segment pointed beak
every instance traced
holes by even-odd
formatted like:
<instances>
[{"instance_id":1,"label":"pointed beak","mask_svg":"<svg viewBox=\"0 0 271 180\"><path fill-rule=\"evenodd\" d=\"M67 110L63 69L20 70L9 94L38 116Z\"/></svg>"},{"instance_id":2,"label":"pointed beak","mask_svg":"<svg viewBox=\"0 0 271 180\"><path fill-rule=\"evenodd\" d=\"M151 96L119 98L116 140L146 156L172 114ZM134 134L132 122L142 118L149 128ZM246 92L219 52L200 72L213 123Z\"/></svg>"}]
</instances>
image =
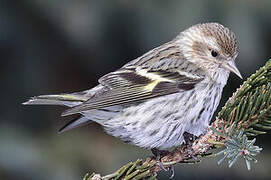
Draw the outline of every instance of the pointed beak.
<instances>
[{"instance_id":1,"label":"pointed beak","mask_svg":"<svg viewBox=\"0 0 271 180\"><path fill-rule=\"evenodd\" d=\"M235 60L232 60L228 62L229 63L224 64L224 67L235 74L242 79L243 79L243 78L240 72L236 66L235 62L233 61Z\"/></svg>"}]
</instances>

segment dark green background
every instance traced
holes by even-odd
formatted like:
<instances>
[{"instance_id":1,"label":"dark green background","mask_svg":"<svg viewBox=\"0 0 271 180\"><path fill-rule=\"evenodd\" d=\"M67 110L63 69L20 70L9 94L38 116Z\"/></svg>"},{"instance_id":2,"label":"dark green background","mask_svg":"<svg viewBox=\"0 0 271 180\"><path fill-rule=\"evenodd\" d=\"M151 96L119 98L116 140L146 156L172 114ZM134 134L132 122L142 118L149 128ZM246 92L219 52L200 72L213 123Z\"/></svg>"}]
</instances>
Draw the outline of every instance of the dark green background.
<instances>
[{"instance_id":1,"label":"dark green background","mask_svg":"<svg viewBox=\"0 0 271 180\"><path fill-rule=\"evenodd\" d=\"M96 85L99 77L118 68L127 62L141 55L147 51L172 39L181 31L196 23L216 21L231 28L237 35L240 46L240 51L237 61L238 67L245 78L265 63L271 55L271 0L191 0L187 1L181 0L34 0L0 0L0 97L1 101L0 124L0 179L55 180L74 180L81 179L86 172L93 171L105 174L111 173L121 165L129 161L148 156L151 152L131 145L125 144L119 140L105 134L99 125L94 124L59 135L57 131L70 117L59 117L64 108L60 107L23 106L20 104L32 95L72 92L87 89ZM175 179L230 179L234 178L253 179L270 179L271 152L270 135L258 137L257 144L265 149L258 157L259 163L252 166L252 170L248 172L243 161L241 160L230 169L225 164L217 166L217 159L208 159L197 165L177 165ZM222 104L228 99L242 81L232 74L224 90ZM164 172L159 175L160 179L169 178L169 173Z\"/></svg>"}]
</instances>

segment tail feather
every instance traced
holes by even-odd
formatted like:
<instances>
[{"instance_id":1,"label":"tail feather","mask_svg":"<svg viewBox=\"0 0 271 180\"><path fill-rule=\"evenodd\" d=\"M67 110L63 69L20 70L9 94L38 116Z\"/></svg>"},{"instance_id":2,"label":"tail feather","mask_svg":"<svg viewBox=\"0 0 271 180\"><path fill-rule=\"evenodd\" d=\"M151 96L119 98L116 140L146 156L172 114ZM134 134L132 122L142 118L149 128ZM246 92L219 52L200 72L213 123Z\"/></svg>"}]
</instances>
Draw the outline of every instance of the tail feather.
<instances>
[{"instance_id":1,"label":"tail feather","mask_svg":"<svg viewBox=\"0 0 271 180\"><path fill-rule=\"evenodd\" d=\"M73 93L68 94L48 95L44 95L36 96L31 98L27 101L21 104L26 105L59 105L71 107L77 106L91 98L98 92L102 90L103 86L99 85L94 88L89 90ZM94 121L100 124L102 124L106 121L116 116L123 108L122 106L111 106L113 107L109 107L101 109L95 109L83 112L80 117L73 120L69 122L63 127L59 130L59 133L62 133L72 129L86 125Z\"/></svg>"},{"instance_id":2,"label":"tail feather","mask_svg":"<svg viewBox=\"0 0 271 180\"><path fill-rule=\"evenodd\" d=\"M99 85L91 89L84 91L72 93L66 93L55 95L43 95L37 96L30 98L27 102L21 103L24 105L60 105L64 106L73 107L80 104L85 101L92 97L96 94L96 92L100 91L103 87L102 85Z\"/></svg>"},{"instance_id":3,"label":"tail feather","mask_svg":"<svg viewBox=\"0 0 271 180\"><path fill-rule=\"evenodd\" d=\"M84 126L92 122L92 121L83 116L79 117L81 118L77 118L69 122L63 127L58 131L58 133L62 133L75 128L79 127Z\"/></svg>"},{"instance_id":4,"label":"tail feather","mask_svg":"<svg viewBox=\"0 0 271 180\"><path fill-rule=\"evenodd\" d=\"M82 114L80 117L81 118L77 118L69 122L63 127L59 130L59 133L62 133L75 128L79 127L84 126L92 122L96 122L100 124L102 124L106 121L111 119L117 115L118 115L119 112L121 108L116 106L115 107L111 107L104 109L91 110L83 113Z\"/></svg>"},{"instance_id":5,"label":"tail feather","mask_svg":"<svg viewBox=\"0 0 271 180\"><path fill-rule=\"evenodd\" d=\"M74 94L69 94L51 95L42 95L33 97L29 100L28 101L23 103L23 105L59 105L71 107L75 106L80 104L88 99L86 96L75 94L77 93L72 93Z\"/></svg>"}]
</instances>

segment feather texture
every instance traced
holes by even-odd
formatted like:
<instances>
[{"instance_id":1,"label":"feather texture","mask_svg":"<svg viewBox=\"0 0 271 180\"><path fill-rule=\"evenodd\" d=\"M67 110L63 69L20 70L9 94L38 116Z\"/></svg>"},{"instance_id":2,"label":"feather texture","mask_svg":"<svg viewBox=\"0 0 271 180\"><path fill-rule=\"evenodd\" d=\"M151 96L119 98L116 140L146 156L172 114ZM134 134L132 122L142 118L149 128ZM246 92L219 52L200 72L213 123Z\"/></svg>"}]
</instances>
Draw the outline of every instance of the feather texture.
<instances>
[{"instance_id":1,"label":"feather texture","mask_svg":"<svg viewBox=\"0 0 271 180\"><path fill-rule=\"evenodd\" d=\"M99 109L111 106L120 105L128 103L132 103L170 94L179 92L179 91L192 89L194 85L204 79L201 77L194 78L188 77L177 72L157 71L149 71L145 69L139 68L126 68L113 73L107 75L100 79L100 83L109 88L109 89L99 96L90 99L77 106L67 110L61 115L65 116L82 112L94 109Z\"/></svg>"},{"instance_id":2,"label":"feather texture","mask_svg":"<svg viewBox=\"0 0 271 180\"><path fill-rule=\"evenodd\" d=\"M182 144L184 139L183 134L186 132L198 136L204 133L219 103L223 88L227 81L230 71L240 76L240 73L236 67L234 61L238 53L237 42L234 34L227 28L217 23L206 23L193 26L182 32L173 40L158 47L129 62L121 68L104 76L99 79L99 85L89 90L81 92L67 94L39 96L33 98L23 104L54 104L72 107L62 114L64 116L79 113L80 117L70 122L59 131L62 132L84 125L94 121L102 125L107 133L119 138L127 142L146 148L152 148L165 149Z\"/></svg>"}]
</instances>

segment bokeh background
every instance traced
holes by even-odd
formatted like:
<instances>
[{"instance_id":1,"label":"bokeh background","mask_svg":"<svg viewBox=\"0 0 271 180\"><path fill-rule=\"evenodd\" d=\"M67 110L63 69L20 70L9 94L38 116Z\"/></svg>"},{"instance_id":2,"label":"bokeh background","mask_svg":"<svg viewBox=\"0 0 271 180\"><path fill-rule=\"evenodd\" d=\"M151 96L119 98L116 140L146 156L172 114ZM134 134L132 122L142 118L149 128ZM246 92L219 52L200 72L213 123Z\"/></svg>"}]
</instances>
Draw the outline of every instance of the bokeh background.
<instances>
[{"instance_id":1,"label":"bokeh background","mask_svg":"<svg viewBox=\"0 0 271 180\"><path fill-rule=\"evenodd\" d=\"M237 62L240 70L245 78L265 63L271 55L271 0L203 0L144 0L55 0L0 0L0 97L1 101L0 122L0 179L55 180L72 180L81 179L85 173L93 171L104 174L111 173L124 163L151 155L150 151L126 144L117 139L105 134L100 126L94 123L86 127L79 128L58 136L57 131L70 117L59 117L64 108L60 107L23 106L20 104L33 95L71 92L88 89L96 85L99 77L118 68L127 62L141 55L147 51L172 39L181 31L194 24L202 22L219 22L231 28L237 35L240 46L240 51ZM265 135L257 138L257 145L264 147L263 152L258 157L259 163L254 165L249 173L241 160L230 169L225 164L218 166L217 159L207 159L196 165L177 165L175 179L271 179L271 146L270 135ZM243 81L232 75L224 91L221 106ZM159 179L166 179L171 175L166 172L160 172Z\"/></svg>"}]
</instances>

